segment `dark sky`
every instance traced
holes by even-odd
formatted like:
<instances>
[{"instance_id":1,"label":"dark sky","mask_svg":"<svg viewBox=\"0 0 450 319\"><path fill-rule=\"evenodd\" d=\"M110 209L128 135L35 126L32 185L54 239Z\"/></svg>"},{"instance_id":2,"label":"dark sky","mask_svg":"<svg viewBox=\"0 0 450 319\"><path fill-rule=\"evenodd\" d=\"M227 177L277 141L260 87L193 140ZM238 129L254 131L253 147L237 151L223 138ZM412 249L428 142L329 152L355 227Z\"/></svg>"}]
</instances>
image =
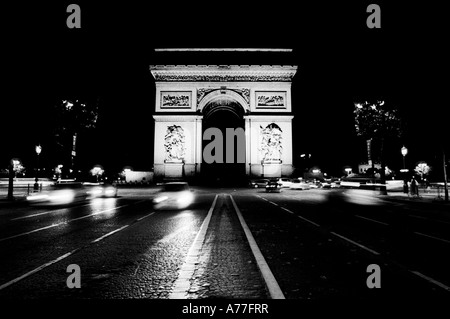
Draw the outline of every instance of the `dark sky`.
<instances>
[{"instance_id":1,"label":"dark sky","mask_svg":"<svg viewBox=\"0 0 450 319\"><path fill-rule=\"evenodd\" d=\"M426 5L416 6L407 2L395 5L380 0L382 29L369 29L366 25L368 1L293 6L282 1L244 5L240 2L221 2L200 6L192 2L141 5L127 2L121 4L77 2L81 8L82 29L66 28L67 2L63 1L57 4L36 3L32 5L22 3L4 11L6 27L3 31L3 91L0 117L1 125L0 168L5 167L11 157L20 157L27 167L35 164L34 144L43 144L42 162L51 165L50 155L46 155L46 141L50 139L50 111L55 102L69 96L101 98L100 113L97 129L79 137L79 153L87 167L98 163L112 170L130 165L137 169L150 169L153 161L153 132L154 84L148 65L160 63L187 64L197 60L199 64L217 63L222 64L294 64L299 66L292 87L294 118L294 163L298 162L300 153L312 153L317 164L331 170L347 165L356 165L364 154L364 146L354 135L352 114L353 102L359 99L380 98L398 106L408 126L404 139L389 141L387 147L388 161L394 168L401 165L400 147L404 143L410 150L409 161L424 160L438 164L439 147L444 145L449 153L448 120L444 114L449 103L443 92L448 91L448 52L444 30L446 20L442 8ZM193 60L186 56L174 58L155 54L154 47L238 47L293 48L293 54L286 58L277 56L269 59L262 55L234 56L201 56Z\"/></svg>"}]
</instances>

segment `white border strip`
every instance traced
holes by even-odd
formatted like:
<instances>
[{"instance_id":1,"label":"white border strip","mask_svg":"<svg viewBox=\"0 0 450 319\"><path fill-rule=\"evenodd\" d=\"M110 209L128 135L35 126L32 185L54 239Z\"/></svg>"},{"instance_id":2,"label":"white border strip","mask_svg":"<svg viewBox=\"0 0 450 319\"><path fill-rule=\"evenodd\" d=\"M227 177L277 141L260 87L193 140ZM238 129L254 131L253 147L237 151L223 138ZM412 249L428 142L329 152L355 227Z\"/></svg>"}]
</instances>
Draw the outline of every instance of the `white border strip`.
<instances>
[{"instance_id":1,"label":"white border strip","mask_svg":"<svg viewBox=\"0 0 450 319\"><path fill-rule=\"evenodd\" d=\"M198 262L200 254L201 249L203 245L206 235L207 230L219 195L217 193L207 215L202 224L199 231L196 236L188 252L184 263L179 270L178 277L173 285L172 291L168 298L171 299L186 299L188 290L190 289L190 281L195 271L195 266Z\"/></svg>"},{"instance_id":2,"label":"white border strip","mask_svg":"<svg viewBox=\"0 0 450 319\"><path fill-rule=\"evenodd\" d=\"M272 299L285 299L285 297L275 278L263 256L251 232L244 219L233 198L231 194L229 194L231 200L236 212L242 227L246 236L255 259L263 277L268 288L270 295Z\"/></svg>"}]
</instances>

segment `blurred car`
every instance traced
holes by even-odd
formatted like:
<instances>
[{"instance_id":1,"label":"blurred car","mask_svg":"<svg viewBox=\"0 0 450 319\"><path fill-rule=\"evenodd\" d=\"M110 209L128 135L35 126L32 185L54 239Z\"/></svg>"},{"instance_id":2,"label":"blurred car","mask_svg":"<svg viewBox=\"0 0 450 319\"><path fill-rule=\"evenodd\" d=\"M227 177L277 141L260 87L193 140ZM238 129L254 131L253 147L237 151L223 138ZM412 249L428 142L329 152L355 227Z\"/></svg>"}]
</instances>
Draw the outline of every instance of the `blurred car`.
<instances>
[{"instance_id":1,"label":"blurred car","mask_svg":"<svg viewBox=\"0 0 450 319\"><path fill-rule=\"evenodd\" d=\"M309 182L308 184L310 188L315 189L319 188L323 185L319 182Z\"/></svg>"},{"instance_id":2,"label":"blurred car","mask_svg":"<svg viewBox=\"0 0 450 319\"><path fill-rule=\"evenodd\" d=\"M184 209L190 206L194 200L194 196L187 182L170 182L162 185L162 189L157 193L153 199L153 207L158 210L163 209Z\"/></svg>"},{"instance_id":3,"label":"blurred car","mask_svg":"<svg viewBox=\"0 0 450 319\"><path fill-rule=\"evenodd\" d=\"M86 191L90 198L106 198L117 197L118 192L117 187L111 184L101 183L83 183L83 184L87 189L87 191Z\"/></svg>"},{"instance_id":4,"label":"blurred car","mask_svg":"<svg viewBox=\"0 0 450 319\"><path fill-rule=\"evenodd\" d=\"M86 189L82 183L74 182L70 182L68 183L58 183L48 187L50 189L39 192L33 193L26 197L27 202L32 205L66 205L86 200L89 195Z\"/></svg>"},{"instance_id":5,"label":"blurred car","mask_svg":"<svg viewBox=\"0 0 450 319\"><path fill-rule=\"evenodd\" d=\"M282 187L280 183L276 180L272 181L269 181L265 187L266 188L266 192L280 192Z\"/></svg>"},{"instance_id":6,"label":"blurred car","mask_svg":"<svg viewBox=\"0 0 450 319\"><path fill-rule=\"evenodd\" d=\"M306 190L311 188L309 184L304 182L297 179L298 180L293 180L289 188L291 189L300 190Z\"/></svg>"},{"instance_id":7,"label":"blurred car","mask_svg":"<svg viewBox=\"0 0 450 319\"><path fill-rule=\"evenodd\" d=\"M324 182L321 187L324 189L331 189L332 187L332 183L328 182Z\"/></svg>"},{"instance_id":8,"label":"blurred car","mask_svg":"<svg viewBox=\"0 0 450 319\"><path fill-rule=\"evenodd\" d=\"M281 183L281 187L290 187L292 183L292 180L288 178L281 178L277 179L277 181L280 185Z\"/></svg>"},{"instance_id":9,"label":"blurred car","mask_svg":"<svg viewBox=\"0 0 450 319\"><path fill-rule=\"evenodd\" d=\"M266 186L269 181L268 179L258 179L260 180L256 180L250 181L250 187L255 188L262 188L266 187Z\"/></svg>"}]
</instances>

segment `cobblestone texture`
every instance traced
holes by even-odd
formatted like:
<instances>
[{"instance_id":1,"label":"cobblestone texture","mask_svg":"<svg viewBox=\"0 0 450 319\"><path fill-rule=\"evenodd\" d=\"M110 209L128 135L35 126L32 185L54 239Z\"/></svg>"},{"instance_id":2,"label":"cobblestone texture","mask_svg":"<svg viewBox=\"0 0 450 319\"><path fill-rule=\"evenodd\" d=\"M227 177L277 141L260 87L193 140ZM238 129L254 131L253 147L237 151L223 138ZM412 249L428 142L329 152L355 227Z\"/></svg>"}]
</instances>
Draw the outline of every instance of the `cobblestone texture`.
<instances>
[{"instance_id":1,"label":"cobblestone texture","mask_svg":"<svg viewBox=\"0 0 450 319\"><path fill-rule=\"evenodd\" d=\"M268 298L268 294L264 283L255 260L231 202L228 196L220 196L218 201L209 226L197 269L194 274L188 297L192 299L199 298L224 298L249 299Z\"/></svg>"}]
</instances>

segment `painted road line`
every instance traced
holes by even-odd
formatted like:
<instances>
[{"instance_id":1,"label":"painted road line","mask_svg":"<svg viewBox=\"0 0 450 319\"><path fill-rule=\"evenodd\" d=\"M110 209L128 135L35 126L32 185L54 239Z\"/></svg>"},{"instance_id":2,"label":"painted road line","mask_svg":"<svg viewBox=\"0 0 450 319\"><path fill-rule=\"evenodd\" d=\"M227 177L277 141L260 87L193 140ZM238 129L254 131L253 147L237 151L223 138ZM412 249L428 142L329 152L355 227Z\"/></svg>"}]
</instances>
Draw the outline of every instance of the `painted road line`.
<instances>
[{"instance_id":1,"label":"painted road line","mask_svg":"<svg viewBox=\"0 0 450 319\"><path fill-rule=\"evenodd\" d=\"M178 276L176 280L173 285L172 291L168 298L171 299L186 299L188 290L190 289L190 281L195 271L195 265L199 262L200 252L202 247L205 239L207 230L219 195L217 194L215 197L206 217L201 226L188 252L184 263L181 267L179 271Z\"/></svg>"},{"instance_id":2,"label":"painted road line","mask_svg":"<svg viewBox=\"0 0 450 319\"><path fill-rule=\"evenodd\" d=\"M68 257L76 252L82 248L77 248L68 253L65 254L57 258L38 267L28 272L23 275L12 280L0 286L0 290L6 288L11 285L16 283L23 279L44 269Z\"/></svg>"},{"instance_id":3,"label":"painted road line","mask_svg":"<svg viewBox=\"0 0 450 319\"><path fill-rule=\"evenodd\" d=\"M296 215L297 217L317 227L321 227L320 225L302 216L298 215Z\"/></svg>"},{"instance_id":4,"label":"painted road line","mask_svg":"<svg viewBox=\"0 0 450 319\"><path fill-rule=\"evenodd\" d=\"M112 235L125 229L139 220L141 220L144 218L140 218L129 225L125 225L100 237L92 241L88 244L84 246L75 249L57 258L38 267L28 272L23 275L12 280L0 286L0 290L1 290L9 286L18 282L23 279L32 275L64 259L85 248L91 245L91 244L99 242L104 239ZM155 213L151 213L143 217L149 217Z\"/></svg>"},{"instance_id":5,"label":"painted road line","mask_svg":"<svg viewBox=\"0 0 450 319\"><path fill-rule=\"evenodd\" d=\"M268 202L270 201L265 198L259 195L255 195L258 197Z\"/></svg>"},{"instance_id":6,"label":"painted road line","mask_svg":"<svg viewBox=\"0 0 450 319\"><path fill-rule=\"evenodd\" d=\"M294 214L294 212L290 211L290 210L284 207L282 207L280 208L286 211L291 214Z\"/></svg>"},{"instance_id":7,"label":"painted road line","mask_svg":"<svg viewBox=\"0 0 450 319\"><path fill-rule=\"evenodd\" d=\"M389 224L376 220L369 218L358 215L354 215L355 217L369 221L380 224L386 226L390 226Z\"/></svg>"},{"instance_id":8,"label":"painted road line","mask_svg":"<svg viewBox=\"0 0 450 319\"><path fill-rule=\"evenodd\" d=\"M275 278L263 256L254 238L243 217L232 196L229 195L242 227L249 243L251 249L264 280L269 291L270 295L272 299L285 299L285 297Z\"/></svg>"},{"instance_id":9,"label":"painted road line","mask_svg":"<svg viewBox=\"0 0 450 319\"><path fill-rule=\"evenodd\" d=\"M437 240L445 243L450 244L450 241L448 240L433 236L425 234L418 232L414 232L415 234L429 238Z\"/></svg>"},{"instance_id":10,"label":"painted road line","mask_svg":"<svg viewBox=\"0 0 450 319\"><path fill-rule=\"evenodd\" d=\"M317 227L321 227L320 225L302 216L298 215L296 215L299 218L307 222L312 224ZM288 209L283 207L280 208L282 209L290 213L290 214L294 214L295 215L295 213Z\"/></svg>"},{"instance_id":11,"label":"painted road line","mask_svg":"<svg viewBox=\"0 0 450 319\"><path fill-rule=\"evenodd\" d=\"M153 212L149 214L144 216L137 219L136 221L140 221L148 217L149 217L155 213L156 212Z\"/></svg>"},{"instance_id":12,"label":"painted road line","mask_svg":"<svg viewBox=\"0 0 450 319\"><path fill-rule=\"evenodd\" d=\"M276 206L279 206L277 203L270 201L269 200L270 203Z\"/></svg>"},{"instance_id":13,"label":"painted road line","mask_svg":"<svg viewBox=\"0 0 450 319\"><path fill-rule=\"evenodd\" d=\"M409 271L412 273L427 281L444 289L450 292L450 287L432 278L422 274L422 273L415 271Z\"/></svg>"},{"instance_id":14,"label":"painted road line","mask_svg":"<svg viewBox=\"0 0 450 319\"><path fill-rule=\"evenodd\" d=\"M334 232L329 232L335 236L340 238L346 241L363 249L375 255L379 255L381 254L367 247L352 240L336 233Z\"/></svg>"},{"instance_id":15,"label":"painted road line","mask_svg":"<svg viewBox=\"0 0 450 319\"><path fill-rule=\"evenodd\" d=\"M11 219L11 221L19 220L24 219L30 218L34 217L48 214L53 213L67 209L69 208L64 208L62 209L58 209L50 211L28 215ZM85 205L75 206L74 208L82 207L91 205L90 203Z\"/></svg>"},{"instance_id":16,"label":"painted road line","mask_svg":"<svg viewBox=\"0 0 450 319\"><path fill-rule=\"evenodd\" d=\"M120 228L110 232L111 233L108 233L92 241L91 242L91 243L95 243L100 241L114 234L115 233L120 231L130 226L131 225L125 225L121 227Z\"/></svg>"},{"instance_id":17,"label":"painted road line","mask_svg":"<svg viewBox=\"0 0 450 319\"><path fill-rule=\"evenodd\" d=\"M121 208L126 207L131 205L123 205L117 207L101 211L95 213L80 217L68 220L68 221L63 222L51 225L37 229L27 232L15 235L0 239L0 242L11 239L28 235L33 233L52 228L67 224L73 221L75 221L91 217L100 214Z\"/></svg>"},{"instance_id":18,"label":"painted road line","mask_svg":"<svg viewBox=\"0 0 450 319\"><path fill-rule=\"evenodd\" d=\"M288 212L295 215L300 219L309 223L317 227L321 227L320 225L302 216L298 215L297 215L293 212L286 208L282 207L277 204L267 200L266 201L270 202L270 203L275 205ZM265 199L264 198L257 195L259 197L263 199Z\"/></svg>"}]
</instances>

